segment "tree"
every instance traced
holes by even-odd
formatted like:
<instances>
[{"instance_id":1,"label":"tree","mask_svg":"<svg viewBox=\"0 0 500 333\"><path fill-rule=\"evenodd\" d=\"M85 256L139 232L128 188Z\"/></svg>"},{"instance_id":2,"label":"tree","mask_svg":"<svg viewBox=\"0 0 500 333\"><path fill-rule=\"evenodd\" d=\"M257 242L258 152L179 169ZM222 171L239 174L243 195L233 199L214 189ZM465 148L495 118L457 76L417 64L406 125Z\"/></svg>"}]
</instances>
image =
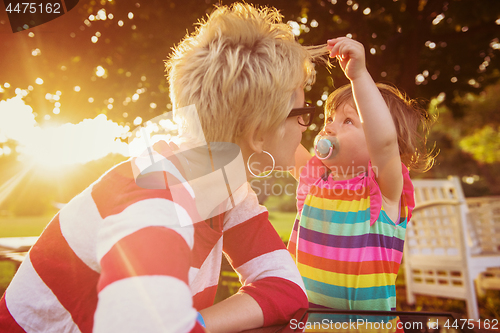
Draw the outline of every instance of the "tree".
<instances>
[{"instance_id":1,"label":"tree","mask_svg":"<svg viewBox=\"0 0 500 333\"><path fill-rule=\"evenodd\" d=\"M482 179L473 186L464 185L468 195L500 194L500 177L494 171L500 161L498 153L498 131L500 124L498 109L498 94L500 78L500 63L498 57L500 53L500 2L493 0L480 1L464 0L318 0L314 1L300 1L301 11L295 19L301 42L308 45L324 43L327 39L340 36L351 36L364 44L367 52L367 66L375 80L393 83L413 98L419 98L426 102L435 101L429 104L432 113L440 113L440 118L429 140L436 142L437 149L441 151L434 169L426 177L445 177L451 173L462 176L483 175ZM323 99L336 88L348 82L340 69L336 67L331 74L318 70L318 79L309 96L314 102ZM313 125L313 130L305 133L303 143L310 147L313 139L322 124L318 118L317 126Z\"/></svg>"},{"instance_id":2,"label":"tree","mask_svg":"<svg viewBox=\"0 0 500 333\"><path fill-rule=\"evenodd\" d=\"M27 99L46 104L37 111L39 119L48 114L63 121L74 121L103 112L116 121L131 122L137 115L155 116L169 110L168 89L163 73L163 62L170 50L186 33L194 30L193 23L210 12L218 1L173 0L127 1L81 1L77 7L62 17L41 26L19 33L2 34L3 52L0 56L3 78L12 88L3 93L12 96L14 87L35 86ZM328 38L349 35L362 42L366 46L368 67L375 80L392 82L411 96L429 99L445 93L444 104L451 106L454 116L461 116L464 112L454 98L469 92L478 93L500 78L498 55L500 51L500 2L495 0L369 0L257 1L251 3L276 6L285 16L285 21L295 21L300 32L299 41L308 45L325 43ZM318 70L318 83L309 94L311 100L319 100L325 90L329 92L347 82L340 70L335 70L330 74L323 70ZM61 114L56 116L52 112L54 101L45 98L47 93L52 93L60 92ZM41 87L34 83L36 76L46 80ZM3 20L2 28L7 31L7 26ZM72 110L71 114L65 113L64 109Z\"/></svg>"},{"instance_id":3,"label":"tree","mask_svg":"<svg viewBox=\"0 0 500 333\"><path fill-rule=\"evenodd\" d=\"M439 105L439 99L434 99L430 104L430 109L435 109L439 116L439 122L435 125L431 134L431 141L437 142L440 150L439 159L439 165L431 170L431 177L445 177L450 174L462 175L464 189L466 196L496 195L500 194L500 176L498 172L500 165L500 156L498 152L500 145L498 131L500 124L499 110L500 84L487 86L480 94L467 93L462 97L456 97L455 103L461 105L464 111L464 116L460 118L454 117L450 108L443 104Z\"/></svg>"},{"instance_id":4,"label":"tree","mask_svg":"<svg viewBox=\"0 0 500 333\"><path fill-rule=\"evenodd\" d=\"M314 44L323 43L329 38L349 35L363 43L367 51L367 61L370 72L377 81L382 80L394 83L412 97L421 97L429 100L443 92L447 95L446 103L452 105L454 96L472 92L477 93L500 78L498 57L500 50L500 2L493 0L478 1L468 0L349 0L345 1L337 0L319 1L302 2L301 33L300 37L305 44ZM333 75L341 83L347 82L337 70Z\"/></svg>"}]
</instances>

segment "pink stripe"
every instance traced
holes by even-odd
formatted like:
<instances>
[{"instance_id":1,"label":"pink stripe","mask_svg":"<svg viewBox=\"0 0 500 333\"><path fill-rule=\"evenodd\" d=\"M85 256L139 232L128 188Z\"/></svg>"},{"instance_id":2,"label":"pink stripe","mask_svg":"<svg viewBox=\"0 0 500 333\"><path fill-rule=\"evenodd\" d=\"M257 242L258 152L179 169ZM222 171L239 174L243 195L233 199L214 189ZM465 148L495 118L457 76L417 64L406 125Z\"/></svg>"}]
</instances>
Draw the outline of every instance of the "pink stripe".
<instances>
[{"instance_id":1,"label":"pink stripe","mask_svg":"<svg viewBox=\"0 0 500 333\"><path fill-rule=\"evenodd\" d=\"M317 256L329 259L339 260L352 262L371 261L393 261L397 263L400 263L402 259L402 252L392 249L388 249L376 247L356 248L337 248L321 245L301 239L298 245L298 250L304 252Z\"/></svg>"}]
</instances>

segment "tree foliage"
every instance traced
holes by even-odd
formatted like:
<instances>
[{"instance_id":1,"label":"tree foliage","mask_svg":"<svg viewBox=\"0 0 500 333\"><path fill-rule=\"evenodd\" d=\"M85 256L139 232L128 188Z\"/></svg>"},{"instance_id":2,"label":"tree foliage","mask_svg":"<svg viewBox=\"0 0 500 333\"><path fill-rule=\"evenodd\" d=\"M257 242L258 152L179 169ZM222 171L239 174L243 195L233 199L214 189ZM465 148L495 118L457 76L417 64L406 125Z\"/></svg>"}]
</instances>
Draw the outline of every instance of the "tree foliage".
<instances>
[{"instance_id":1,"label":"tree foliage","mask_svg":"<svg viewBox=\"0 0 500 333\"><path fill-rule=\"evenodd\" d=\"M500 2L493 0L478 1L470 0L345 0L318 1L303 2L302 17L307 19L303 27L306 31L300 36L304 43L313 44L324 43L328 38L349 35L363 43L367 51L367 61L370 72L376 81L384 80L393 83L413 97L431 98L443 93L447 96L446 101L448 105L452 105L454 96L472 92L477 93L500 78L498 57L500 48ZM344 83L341 73L337 71L334 75L340 82Z\"/></svg>"}]
</instances>

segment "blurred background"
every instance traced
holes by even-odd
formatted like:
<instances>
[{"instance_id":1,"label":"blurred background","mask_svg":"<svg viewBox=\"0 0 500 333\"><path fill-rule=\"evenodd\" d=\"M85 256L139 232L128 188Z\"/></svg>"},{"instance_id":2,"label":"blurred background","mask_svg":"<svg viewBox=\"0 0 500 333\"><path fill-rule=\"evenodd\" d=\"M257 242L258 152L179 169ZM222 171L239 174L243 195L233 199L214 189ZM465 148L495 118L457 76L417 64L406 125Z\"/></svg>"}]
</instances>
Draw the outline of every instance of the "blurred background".
<instances>
[{"instance_id":1,"label":"blurred background","mask_svg":"<svg viewBox=\"0 0 500 333\"><path fill-rule=\"evenodd\" d=\"M185 0L80 0L77 6L65 15L40 26L13 34L2 3L0 10L0 237L38 236L55 212L113 165L126 159L129 154L127 143L132 131L139 125L151 126L150 131L158 130L148 120L171 110L163 63L173 47L183 36L194 31L196 22L212 11L215 4L229 4L233 1ZM439 152L435 165L428 173L411 175L416 178L445 178L450 175L459 175L466 197L500 195L500 25L500 0L269 0L248 2L258 5L270 5L279 9L301 44L308 45L324 44L330 37L349 36L363 43L367 52L367 66L375 80L394 84L413 98L417 98L438 120L430 133L429 146ZM283 239L287 241L295 213L295 180L283 173L253 184L261 201L269 208L273 222ZM306 99L318 106L315 121L304 134L302 143L308 148L323 124L321 108L329 93L347 82L338 65L329 71L317 65L317 81L306 93ZM6 286L16 268L0 264L0 293Z\"/></svg>"}]
</instances>

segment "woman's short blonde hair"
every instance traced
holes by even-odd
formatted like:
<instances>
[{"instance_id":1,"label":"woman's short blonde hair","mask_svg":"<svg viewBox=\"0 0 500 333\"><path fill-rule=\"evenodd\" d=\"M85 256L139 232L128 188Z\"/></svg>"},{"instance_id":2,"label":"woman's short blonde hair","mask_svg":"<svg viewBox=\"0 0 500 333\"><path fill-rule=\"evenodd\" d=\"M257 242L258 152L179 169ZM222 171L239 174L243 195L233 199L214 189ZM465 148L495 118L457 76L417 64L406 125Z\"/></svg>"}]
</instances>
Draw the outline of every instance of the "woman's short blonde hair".
<instances>
[{"instance_id":1,"label":"woman's short blonde hair","mask_svg":"<svg viewBox=\"0 0 500 333\"><path fill-rule=\"evenodd\" d=\"M426 109L415 100L411 99L395 87L387 84L377 83L377 86L387 105L394 121L397 133L400 156L402 161L411 171L424 172L430 169L433 165L436 154L432 149L427 149L427 138L430 128L436 119L428 113ZM325 105L325 120L332 116L339 108L343 103L354 103L351 85L347 84L337 89L329 95Z\"/></svg>"},{"instance_id":2,"label":"woman's short blonde hair","mask_svg":"<svg viewBox=\"0 0 500 333\"><path fill-rule=\"evenodd\" d=\"M199 23L194 33L185 37L174 49L166 63L166 71L169 82L170 96L174 110L195 104L206 141L211 142L217 141L234 142L251 133L262 133L279 129L294 105L296 89L314 81L314 67L312 61L321 54L325 54L326 47L304 47L297 42L290 26L282 22L282 17L276 9L264 7L259 9L245 3L237 3L216 8L208 18Z\"/></svg>"}]
</instances>

